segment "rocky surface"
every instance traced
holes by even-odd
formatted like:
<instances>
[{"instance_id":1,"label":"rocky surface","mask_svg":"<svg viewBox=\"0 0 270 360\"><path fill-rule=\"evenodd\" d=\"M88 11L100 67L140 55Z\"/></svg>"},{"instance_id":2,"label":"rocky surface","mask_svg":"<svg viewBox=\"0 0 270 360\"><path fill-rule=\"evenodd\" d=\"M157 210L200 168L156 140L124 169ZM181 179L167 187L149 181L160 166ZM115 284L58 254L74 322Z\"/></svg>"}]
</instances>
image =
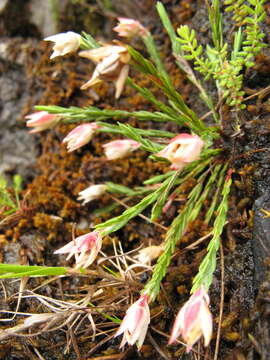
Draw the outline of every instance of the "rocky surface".
<instances>
[{"instance_id":1,"label":"rocky surface","mask_svg":"<svg viewBox=\"0 0 270 360\"><path fill-rule=\"evenodd\" d=\"M0 81L0 124L1 128L0 141L0 173L7 175L19 174L25 179L29 180L33 178L36 158L38 153L37 144L35 137L31 135L25 126L25 122L23 116L30 97L25 67L27 63L26 58L23 54L26 45L24 40L20 39L16 44L17 47L20 46L17 50L18 57L13 58L10 54L14 40L5 39L1 41L0 50L0 70L1 74Z\"/></svg>"}]
</instances>

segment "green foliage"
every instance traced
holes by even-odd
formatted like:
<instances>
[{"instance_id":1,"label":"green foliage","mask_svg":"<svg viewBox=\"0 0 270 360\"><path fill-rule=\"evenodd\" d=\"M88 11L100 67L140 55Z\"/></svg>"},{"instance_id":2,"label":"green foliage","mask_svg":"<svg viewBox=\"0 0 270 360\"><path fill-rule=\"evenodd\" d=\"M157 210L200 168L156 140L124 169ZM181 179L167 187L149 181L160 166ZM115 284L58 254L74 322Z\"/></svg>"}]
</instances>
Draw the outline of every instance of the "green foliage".
<instances>
[{"instance_id":1,"label":"green foliage","mask_svg":"<svg viewBox=\"0 0 270 360\"><path fill-rule=\"evenodd\" d=\"M205 59L202 55L203 50L202 46L198 44L196 37L195 30L190 30L187 25L181 25L177 31L179 36L178 40L181 44L181 50L185 53L184 58L188 60L194 60L194 69L200 72L208 79L212 73L211 64L209 59Z\"/></svg>"},{"instance_id":2,"label":"green foliage","mask_svg":"<svg viewBox=\"0 0 270 360\"><path fill-rule=\"evenodd\" d=\"M234 2L227 0L225 4L230 5L225 9L234 13L233 20L241 21L244 31L240 28L234 34L234 40L233 49L230 56L227 43L223 44L222 25L222 17L219 8L219 4L218 0L214 0L211 6L208 5L209 18L212 30L213 47L207 45L205 52L200 44L198 44L195 31L189 29L188 25L182 25L178 30L178 40L181 44L181 50L185 59L193 61L195 69L204 75L206 80L211 77L216 80L218 88L222 90L223 97L228 105L234 107L238 110L245 108L243 101L244 90L242 90L243 84L243 76L242 71L244 67L248 68L254 65L254 57L266 46L262 41L264 35L260 28L260 23L265 19L265 12L263 6L264 0L248 0L248 6L242 0Z\"/></svg>"},{"instance_id":3,"label":"green foliage","mask_svg":"<svg viewBox=\"0 0 270 360\"><path fill-rule=\"evenodd\" d=\"M169 177L160 185L158 189L153 192L142 199L140 202L124 211L121 215L110 219L103 223L95 226L96 229L102 232L102 235L107 235L118 230L124 226L130 220L140 214L150 205L155 202L164 191L167 187L174 173Z\"/></svg>"},{"instance_id":4,"label":"green foliage","mask_svg":"<svg viewBox=\"0 0 270 360\"><path fill-rule=\"evenodd\" d=\"M145 185L156 184L154 183L159 183L163 180L170 176L174 173L174 171L170 171L164 174L155 176L147 180L145 180L143 184Z\"/></svg>"},{"instance_id":5,"label":"green foliage","mask_svg":"<svg viewBox=\"0 0 270 360\"><path fill-rule=\"evenodd\" d=\"M180 46L177 40L177 37L175 33L174 29L164 6L161 2L157 2L156 8L160 17L164 27L168 33L169 36L171 41L173 52L174 54L178 54L180 51Z\"/></svg>"},{"instance_id":6,"label":"green foliage","mask_svg":"<svg viewBox=\"0 0 270 360\"><path fill-rule=\"evenodd\" d=\"M247 0L250 6L246 5L245 9L249 15L245 18L246 27L245 29L246 35L246 39L243 40L243 46L241 55L244 59L245 66L250 67L254 65L254 62L251 60L267 45L262 42L262 40L264 37L264 33L260 29L259 25L265 18L266 14L263 7L265 0Z\"/></svg>"},{"instance_id":7,"label":"green foliage","mask_svg":"<svg viewBox=\"0 0 270 360\"><path fill-rule=\"evenodd\" d=\"M150 61L146 59L140 54L135 50L129 46L128 49L130 54L136 63L137 69L146 74L150 75L150 80L157 86L158 86L167 97L172 108L180 114L178 116L182 118L184 122L188 123L190 128L199 133L203 131L207 131L207 129L203 122L199 119L197 115L187 106L182 97L176 90L173 85L170 78L165 69L160 58L159 54L156 49L152 36L148 33L143 39L148 50L151 56L152 61L154 61L156 66L153 65ZM143 89L144 90L139 92L147 99L151 98L153 102L153 97L149 90Z\"/></svg>"},{"instance_id":8,"label":"green foliage","mask_svg":"<svg viewBox=\"0 0 270 360\"><path fill-rule=\"evenodd\" d=\"M223 97L225 98L228 105L237 107L239 109L245 106L242 104L244 92L242 90L243 75L239 73L243 68L242 59L239 62L239 58L235 56L231 61L227 59L228 55L227 46L226 42L219 50L215 47L207 46L206 51L207 59L202 55L203 51L202 46L197 43L195 31L189 29L188 25L183 25L178 29L179 39L178 39L181 44L181 50L185 53L184 58L188 60L192 60L194 63L194 68L205 76L206 81L211 77L217 80L218 85L223 91ZM219 42L216 38L215 42L220 46L221 40ZM236 54L236 49L233 53Z\"/></svg>"},{"instance_id":9,"label":"green foliage","mask_svg":"<svg viewBox=\"0 0 270 360\"><path fill-rule=\"evenodd\" d=\"M190 67L188 62L185 58L183 53L181 50L181 45L172 25L164 6L161 2L157 2L157 10L161 19L162 23L169 35L171 42L173 53L176 59L176 63L180 69L184 72L189 80L199 91L199 95L201 98L211 111L214 119L217 123L219 117L214 106L213 101L203 86L201 80L197 79L194 73L192 68Z\"/></svg>"},{"instance_id":10,"label":"green foliage","mask_svg":"<svg viewBox=\"0 0 270 360\"><path fill-rule=\"evenodd\" d=\"M152 206L151 219L152 221L156 220L161 214L161 213L166 201L167 201L170 191L175 184L179 175L179 174L178 170L170 179L170 180L166 188L159 198L157 200L153 207Z\"/></svg>"},{"instance_id":11,"label":"green foliage","mask_svg":"<svg viewBox=\"0 0 270 360\"><path fill-rule=\"evenodd\" d=\"M53 114L63 114L63 122L68 123L85 122L89 122L90 120L101 121L113 118L119 119L133 117L140 121L150 121L165 122L169 121L176 122L179 124L183 124L183 122L180 122L180 116L172 109L164 104L162 107L162 103L156 102L152 99L156 105L161 107L164 112L159 112L139 111L131 112L123 110L116 110L100 109L94 106L90 106L85 108L73 107L66 108L58 106L48 106L40 105L34 107L38 111L46 111Z\"/></svg>"},{"instance_id":12,"label":"green foliage","mask_svg":"<svg viewBox=\"0 0 270 360\"><path fill-rule=\"evenodd\" d=\"M202 182L205 178L209 170L206 170L199 178L197 184L189 194L188 196L188 200L184 208L180 213L173 221L166 235L164 246L164 252L159 258L154 268L152 277L143 289L142 293L148 293L152 300L154 300L158 294L160 290L160 284L167 272L167 269L170 263L176 245L181 239L183 235L188 224L195 219L194 216L194 209L201 207L200 197L202 193L203 187Z\"/></svg>"},{"instance_id":13,"label":"green foliage","mask_svg":"<svg viewBox=\"0 0 270 360\"><path fill-rule=\"evenodd\" d=\"M185 206L178 216L174 219L169 229L165 239L164 252L160 257L154 269L152 278L146 285L142 292L150 295L153 301L158 294L160 289L160 284L167 272L168 267L176 245L181 239L187 226L197 218L205 201L210 195L212 190L216 187L219 189L224 180L227 165L216 164L212 170L212 173L204 185L204 183L209 173L208 162L198 166L185 177L183 182L192 176L199 175L202 171L202 174L198 177L197 184L189 194L187 202ZM225 183L222 195L222 200L217 209L217 216L214 225L213 232L213 237L208 247L209 252L203 264L207 263L207 267L203 266L201 270L194 280L194 286L192 291L195 291L199 286L203 284L208 288L212 280L212 275L216 265L216 253L218 249L219 240L225 224L228 207L228 197L232 180L228 179ZM210 201L212 210L205 215L208 222L217 206L217 196L213 196L215 197ZM165 191L168 196L168 187L171 188L171 184L179 174L175 174ZM158 208L163 199L162 195L153 208Z\"/></svg>"},{"instance_id":14,"label":"green foliage","mask_svg":"<svg viewBox=\"0 0 270 360\"><path fill-rule=\"evenodd\" d=\"M100 46L91 35L83 31L81 37L80 44L80 48L84 50L89 50L100 47Z\"/></svg>"},{"instance_id":15,"label":"green foliage","mask_svg":"<svg viewBox=\"0 0 270 360\"><path fill-rule=\"evenodd\" d=\"M218 181L216 185L216 189L210 205L206 213L205 218L205 223L208 224L211 220L217 207L217 203L219 199L224 178L225 171L227 170L227 164L225 164L222 169L219 176Z\"/></svg>"},{"instance_id":16,"label":"green foliage","mask_svg":"<svg viewBox=\"0 0 270 360\"><path fill-rule=\"evenodd\" d=\"M247 12L245 6L245 0L225 0L223 4L227 5L225 9L226 12L232 12L233 15L232 18L239 26L243 25L246 15L247 17Z\"/></svg>"},{"instance_id":17,"label":"green foliage","mask_svg":"<svg viewBox=\"0 0 270 360\"><path fill-rule=\"evenodd\" d=\"M155 190L150 188L144 187L136 187L135 189L131 189L125 186L113 183L114 182L105 182L106 187L106 191L117 194L121 194L130 197L141 195L154 191Z\"/></svg>"},{"instance_id":18,"label":"green foliage","mask_svg":"<svg viewBox=\"0 0 270 360\"><path fill-rule=\"evenodd\" d=\"M17 174L13 176L13 180L11 189L9 189L8 184L8 183L4 177L0 175L0 210L1 210L0 214L7 216L17 211L20 207L20 202L19 195L22 190L22 177Z\"/></svg>"},{"instance_id":19,"label":"green foliage","mask_svg":"<svg viewBox=\"0 0 270 360\"><path fill-rule=\"evenodd\" d=\"M140 148L148 152L155 153L161 150L164 147L158 143L145 138L146 137L155 137L160 138L164 137L170 138L174 137L174 134L166 131L158 130L149 130L139 129L126 124L119 123L116 125L100 122L96 123L102 127L97 131L104 132L120 134L136 141L142 144ZM144 135L145 137L141 136Z\"/></svg>"},{"instance_id":20,"label":"green foliage","mask_svg":"<svg viewBox=\"0 0 270 360\"><path fill-rule=\"evenodd\" d=\"M62 267L57 267L35 266L19 265L15 264L0 264L0 279L20 278L25 276L32 277L64 275L68 274L68 268Z\"/></svg>"},{"instance_id":21,"label":"green foliage","mask_svg":"<svg viewBox=\"0 0 270 360\"><path fill-rule=\"evenodd\" d=\"M223 24L222 15L220 11L219 4L219 0L212 0L212 4L210 6L208 2L206 2L208 9L209 20L211 25L212 31L212 38L214 46L217 51L221 51L223 47L223 28L222 30Z\"/></svg>"},{"instance_id":22,"label":"green foliage","mask_svg":"<svg viewBox=\"0 0 270 360\"><path fill-rule=\"evenodd\" d=\"M225 181L222 193L222 200L219 205L217 210L217 214L215 219L213 228L212 232L213 236L207 248L207 254L201 263L199 267L199 271L193 281L193 286L191 292L195 292L203 284L207 291L212 282L213 274L216 268L216 260L217 252L219 248L220 244L220 238L227 219L228 203L228 198L230 191L232 181L231 178L225 180Z\"/></svg>"}]
</instances>

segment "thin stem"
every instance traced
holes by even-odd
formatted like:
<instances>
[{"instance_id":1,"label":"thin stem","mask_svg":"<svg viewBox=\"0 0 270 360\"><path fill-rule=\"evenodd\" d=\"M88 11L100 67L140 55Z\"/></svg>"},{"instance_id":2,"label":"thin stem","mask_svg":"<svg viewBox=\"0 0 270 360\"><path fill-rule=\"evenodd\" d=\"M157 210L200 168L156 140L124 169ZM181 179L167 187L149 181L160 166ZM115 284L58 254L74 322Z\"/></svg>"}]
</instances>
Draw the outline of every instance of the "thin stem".
<instances>
[{"instance_id":1,"label":"thin stem","mask_svg":"<svg viewBox=\"0 0 270 360\"><path fill-rule=\"evenodd\" d=\"M223 312L224 308L224 276L225 278L224 269L224 253L222 243L220 243L220 257L221 265L220 263L221 269L221 287L220 302L220 306L219 317L217 333L216 340L214 358L214 360L218 360L219 347L220 343L221 329Z\"/></svg>"},{"instance_id":2,"label":"thin stem","mask_svg":"<svg viewBox=\"0 0 270 360\"><path fill-rule=\"evenodd\" d=\"M189 194L187 203L182 211L173 221L166 235L164 243L164 252L159 258L154 268L152 277L143 289L142 293L147 293L153 301L158 294L160 289L160 284L164 276L165 276L177 243L180 241L185 231L187 225L196 218L203 203L219 171L219 166L210 177L203 191L203 182L208 174L209 168L200 176L196 185Z\"/></svg>"}]
</instances>

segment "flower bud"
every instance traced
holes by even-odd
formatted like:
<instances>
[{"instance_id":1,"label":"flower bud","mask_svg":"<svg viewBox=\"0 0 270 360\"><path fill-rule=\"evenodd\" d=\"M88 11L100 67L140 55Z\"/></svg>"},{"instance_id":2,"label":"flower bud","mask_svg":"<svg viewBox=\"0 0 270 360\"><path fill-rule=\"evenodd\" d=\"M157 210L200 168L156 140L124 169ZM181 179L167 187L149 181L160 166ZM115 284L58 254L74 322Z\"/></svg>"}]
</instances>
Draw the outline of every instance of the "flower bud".
<instances>
[{"instance_id":1,"label":"flower bud","mask_svg":"<svg viewBox=\"0 0 270 360\"><path fill-rule=\"evenodd\" d=\"M100 127L96 124L94 123L87 123L78 126L71 131L63 140L63 143L67 143L68 152L74 151L75 150L83 146L89 142L92 138L95 131L95 130Z\"/></svg>"},{"instance_id":2,"label":"flower bud","mask_svg":"<svg viewBox=\"0 0 270 360\"><path fill-rule=\"evenodd\" d=\"M140 22L132 19L126 18L121 18L122 17L118 18L119 22L117 26L112 29L117 32L119 36L124 37L131 38L137 36L144 36L147 32L147 31Z\"/></svg>"},{"instance_id":3,"label":"flower bud","mask_svg":"<svg viewBox=\"0 0 270 360\"><path fill-rule=\"evenodd\" d=\"M85 268L92 264L100 250L102 245L102 237L98 231L94 231L87 234L78 237L73 240L61 248L55 251L54 254L68 253L67 260L69 260L74 254L76 261L76 269L81 267Z\"/></svg>"},{"instance_id":4,"label":"flower bud","mask_svg":"<svg viewBox=\"0 0 270 360\"><path fill-rule=\"evenodd\" d=\"M175 342L177 338L181 335L186 343L187 345L187 352L189 352L194 344L203 336L205 346L208 346L211 340L213 323L211 314L208 307L209 303L209 297L202 285L190 298L184 305L180 310L178 314L174 323L173 328L169 342L171 344Z\"/></svg>"},{"instance_id":5,"label":"flower bud","mask_svg":"<svg viewBox=\"0 0 270 360\"><path fill-rule=\"evenodd\" d=\"M149 246L138 251L140 252L134 257L137 259L138 259L139 263L144 264L151 264L151 262L160 256L164 250L164 249L163 245L156 246L152 245L154 246Z\"/></svg>"},{"instance_id":6,"label":"flower bud","mask_svg":"<svg viewBox=\"0 0 270 360\"><path fill-rule=\"evenodd\" d=\"M144 341L150 321L150 313L148 304L149 300L149 295L144 294L132 305L128 309L124 318L121 323L120 327L114 337L121 335L123 332L123 338L119 348L121 348L127 343L132 346L136 341L138 349L140 349Z\"/></svg>"},{"instance_id":7,"label":"flower bud","mask_svg":"<svg viewBox=\"0 0 270 360\"><path fill-rule=\"evenodd\" d=\"M172 163L171 168L175 170L180 170L184 168L187 164L199 159L201 151L204 145L204 143L199 136L187 134L183 133L173 138L167 146L155 155L161 157L168 159Z\"/></svg>"},{"instance_id":8,"label":"flower bud","mask_svg":"<svg viewBox=\"0 0 270 360\"><path fill-rule=\"evenodd\" d=\"M79 193L78 200L82 200L84 205L89 202L93 200L97 199L102 195L104 194L107 188L106 185L100 184L96 184L98 185L92 185L85 189L80 192Z\"/></svg>"},{"instance_id":9,"label":"flower bud","mask_svg":"<svg viewBox=\"0 0 270 360\"><path fill-rule=\"evenodd\" d=\"M80 46L80 42L81 36L75 32L69 31L70 32L61 33L47 37L43 40L47 41L51 41L55 43L53 47L53 52L51 56L50 55L50 59L52 59L58 56L62 56L68 53L77 51Z\"/></svg>"},{"instance_id":10,"label":"flower bud","mask_svg":"<svg viewBox=\"0 0 270 360\"><path fill-rule=\"evenodd\" d=\"M104 80L113 81L115 85L116 91L115 97L118 98L121 94L126 80L128 75L129 69L128 63L130 59L130 55L125 47L120 45L106 45L101 47L90 50L82 51L79 54L80 56L88 58L98 64L90 80L81 87L82 91Z\"/></svg>"},{"instance_id":11,"label":"flower bud","mask_svg":"<svg viewBox=\"0 0 270 360\"><path fill-rule=\"evenodd\" d=\"M28 115L24 118L28 119L26 123L27 128L28 127L32 127L35 128L29 132L34 133L41 131L51 128L59 122L60 118L60 116L55 114L51 114L46 111L40 111Z\"/></svg>"},{"instance_id":12,"label":"flower bud","mask_svg":"<svg viewBox=\"0 0 270 360\"><path fill-rule=\"evenodd\" d=\"M126 139L128 140L118 140L112 141L104 145L103 144L104 151L105 149L105 154L108 160L113 160L121 158L125 156L135 150L139 148L141 144L133 140Z\"/></svg>"}]
</instances>

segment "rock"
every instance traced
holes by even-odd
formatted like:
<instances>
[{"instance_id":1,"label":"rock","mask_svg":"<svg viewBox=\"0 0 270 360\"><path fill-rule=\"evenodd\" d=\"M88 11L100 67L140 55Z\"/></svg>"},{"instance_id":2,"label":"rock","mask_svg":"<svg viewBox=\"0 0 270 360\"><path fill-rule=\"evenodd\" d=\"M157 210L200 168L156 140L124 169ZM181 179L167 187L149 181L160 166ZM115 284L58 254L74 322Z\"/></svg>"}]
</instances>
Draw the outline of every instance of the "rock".
<instances>
[{"instance_id":1,"label":"rock","mask_svg":"<svg viewBox=\"0 0 270 360\"><path fill-rule=\"evenodd\" d=\"M10 264L20 264L20 253L21 245L18 243L9 243L5 245L3 251L4 249L4 259L3 263Z\"/></svg>"},{"instance_id":2,"label":"rock","mask_svg":"<svg viewBox=\"0 0 270 360\"><path fill-rule=\"evenodd\" d=\"M54 34L58 32L57 29L57 21L56 23L57 13L58 9L53 8L53 1L47 1L33 0L29 2L30 14L30 22L34 24L38 29L43 38Z\"/></svg>"},{"instance_id":3,"label":"rock","mask_svg":"<svg viewBox=\"0 0 270 360\"><path fill-rule=\"evenodd\" d=\"M262 209L270 212L270 193L268 188L268 192L267 189L264 194L255 201L254 206L254 218L253 239L252 244L253 248L254 262L254 285L257 290L264 279L264 275L265 271L264 262L265 259L270 256L270 216L268 216L262 212Z\"/></svg>"},{"instance_id":4,"label":"rock","mask_svg":"<svg viewBox=\"0 0 270 360\"><path fill-rule=\"evenodd\" d=\"M5 10L7 3L8 5L8 0L0 0L0 14Z\"/></svg>"},{"instance_id":5,"label":"rock","mask_svg":"<svg viewBox=\"0 0 270 360\"><path fill-rule=\"evenodd\" d=\"M31 179L34 174L35 159L37 155L37 138L29 133L25 126L25 122L23 118L23 112L29 101L30 94L28 90L26 74L24 66L17 62L16 59L12 59L9 49L12 49L13 42L6 39L2 41L0 49L0 68L1 72L0 83L0 126L1 130L0 137L0 174L9 175L19 174L25 179ZM17 45L18 57L22 60L23 47L26 45L22 39ZM24 55L24 63L26 63L26 56ZM19 49L21 45L21 52Z\"/></svg>"}]
</instances>

